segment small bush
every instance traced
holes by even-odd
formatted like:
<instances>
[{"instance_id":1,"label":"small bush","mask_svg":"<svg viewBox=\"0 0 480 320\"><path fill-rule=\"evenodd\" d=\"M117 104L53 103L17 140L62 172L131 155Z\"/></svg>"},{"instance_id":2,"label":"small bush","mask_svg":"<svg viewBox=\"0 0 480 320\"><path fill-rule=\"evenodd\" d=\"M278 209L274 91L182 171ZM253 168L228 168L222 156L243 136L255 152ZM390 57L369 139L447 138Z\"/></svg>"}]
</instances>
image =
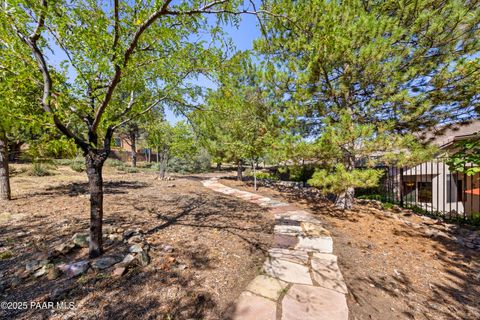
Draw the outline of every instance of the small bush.
<instances>
[{"instance_id":1,"label":"small bush","mask_svg":"<svg viewBox=\"0 0 480 320\"><path fill-rule=\"evenodd\" d=\"M125 163L120 160L114 159L107 159L105 163L106 166L111 167L117 168L122 167L122 168L125 167Z\"/></svg>"},{"instance_id":2,"label":"small bush","mask_svg":"<svg viewBox=\"0 0 480 320\"><path fill-rule=\"evenodd\" d=\"M84 172L86 169L85 163L84 163L80 161L76 161L71 163L70 166L71 169L77 172Z\"/></svg>"},{"instance_id":3,"label":"small bush","mask_svg":"<svg viewBox=\"0 0 480 320\"><path fill-rule=\"evenodd\" d=\"M75 160L77 159L53 159L52 161L54 165L61 166L70 166L77 161Z\"/></svg>"},{"instance_id":4,"label":"small bush","mask_svg":"<svg viewBox=\"0 0 480 320\"><path fill-rule=\"evenodd\" d=\"M51 175L51 172L49 172L45 165L42 164L37 162L38 163L34 163L29 173L32 176L42 177L43 176L47 176Z\"/></svg>"},{"instance_id":5,"label":"small bush","mask_svg":"<svg viewBox=\"0 0 480 320\"><path fill-rule=\"evenodd\" d=\"M268 172L259 171L255 173L257 174L256 175L257 179L266 179L275 181L279 180L278 177L273 174ZM249 176L254 177L253 172L250 172Z\"/></svg>"}]
</instances>

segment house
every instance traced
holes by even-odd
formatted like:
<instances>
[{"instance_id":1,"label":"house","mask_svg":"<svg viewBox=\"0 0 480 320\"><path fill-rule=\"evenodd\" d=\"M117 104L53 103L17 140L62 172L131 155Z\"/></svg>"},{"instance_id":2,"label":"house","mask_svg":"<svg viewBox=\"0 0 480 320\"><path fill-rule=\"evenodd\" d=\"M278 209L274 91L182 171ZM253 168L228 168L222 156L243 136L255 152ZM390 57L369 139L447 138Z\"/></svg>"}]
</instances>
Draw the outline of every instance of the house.
<instances>
[{"instance_id":1,"label":"house","mask_svg":"<svg viewBox=\"0 0 480 320\"><path fill-rule=\"evenodd\" d=\"M388 168L388 177L385 184L388 196L406 206L417 206L432 213L440 213L452 215L469 216L480 212L480 175L468 176L466 174L450 171L444 160L449 152L455 152L455 145L459 141L475 137L480 131L480 120L470 122L427 132L423 138L441 148L436 158L431 161L422 163L414 167L406 168Z\"/></svg>"}]
</instances>

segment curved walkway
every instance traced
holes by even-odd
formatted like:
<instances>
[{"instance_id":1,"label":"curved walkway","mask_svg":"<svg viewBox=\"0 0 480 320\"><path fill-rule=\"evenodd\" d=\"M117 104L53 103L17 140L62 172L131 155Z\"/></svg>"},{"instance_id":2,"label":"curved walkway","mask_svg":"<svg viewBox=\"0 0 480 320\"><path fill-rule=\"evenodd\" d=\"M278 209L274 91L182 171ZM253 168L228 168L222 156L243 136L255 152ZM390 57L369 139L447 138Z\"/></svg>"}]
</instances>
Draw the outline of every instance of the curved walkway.
<instances>
[{"instance_id":1,"label":"curved walkway","mask_svg":"<svg viewBox=\"0 0 480 320\"><path fill-rule=\"evenodd\" d=\"M275 215L274 240L274 245L268 252L268 257L263 266L263 273L255 278L240 296L236 304L236 310L233 319L238 320L297 320L348 320L348 307L346 301L347 288L337 264L337 257L332 254L333 242L328 231L322 227L321 223L308 212L288 203L278 201L252 193L231 188L219 183L216 177L202 182L204 186L221 193L234 196L267 208Z\"/></svg>"}]
</instances>

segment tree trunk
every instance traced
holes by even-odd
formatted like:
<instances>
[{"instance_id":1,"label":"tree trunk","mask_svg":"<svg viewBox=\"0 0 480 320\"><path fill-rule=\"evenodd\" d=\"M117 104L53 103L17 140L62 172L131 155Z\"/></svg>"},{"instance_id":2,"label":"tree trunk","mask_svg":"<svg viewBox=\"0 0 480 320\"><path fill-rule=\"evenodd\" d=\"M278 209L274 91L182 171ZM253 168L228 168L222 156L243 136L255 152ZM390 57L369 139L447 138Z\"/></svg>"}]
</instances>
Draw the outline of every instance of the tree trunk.
<instances>
[{"instance_id":1,"label":"tree trunk","mask_svg":"<svg viewBox=\"0 0 480 320\"><path fill-rule=\"evenodd\" d=\"M131 131L130 134L131 149L132 167L136 168L137 160L136 141L136 133L135 131Z\"/></svg>"},{"instance_id":2,"label":"tree trunk","mask_svg":"<svg viewBox=\"0 0 480 320\"><path fill-rule=\"evenodd\" d=\"M256 176L257 163L255 162L253 167L254 181L254 190L257 191L257 174Z\"/></svg>"},{"instance_id":3,"label":"tree trunk","mask_svg":"<svg viewBox=\"0 0 480 320\"><path fill-rule=\"evenodd\" d=\"M102 232L103 210L103 187L102 170L104 161L99 155L91 154L86 155L86 169L89 183L90 203L90 232L89 255L91 259L99 256L103 253Z\"/></svg>"},{"instance_id":4,"label":"tree trunk","mask_svg":"<svg viewBox=\"0 0 480 320\"><path fill-rule=\"evenodd\" d=\"M354 189L353 187L349 187L346 191L340 194L337 198L335 202L335 206L340 209L343 210L348 210L352 208L353 207L354 197Z\"/></svg>"},{"instance_id":5,"label":"tree trunk","mask_svg":"<svg viewBox=\"0 0 480 320\"><path fill-rule=\"evenodd\" d=\"M221 170L221 162L218 162L216 165L216 170Z\"/></svg>"},{"instance_id":6,"label":"tree trunk","mask_svg":"<svg viewBox=\"0 0 480 320\"><path fill-rule=\"evenodd\" d=\"M335 204L336 207L342 210L349 210L353 207L355 190L353 186L349 186L346 191L340 194L337 198ZM344 164L347 171L351 172L355 167L355 158L349 154L347 153L345 154L344 155Z\"/></svg>"},{"instance_id":7,"label":"tree trunk","mask_svg":"<svg viewBox=\"0 0 480 320\"><path fill-rule=\"evenodd\" d=\"M8 154L7 143L0 138L0 200L11 200L11 193L9 177L9 163Z\"/></svg>"},{"instance_id":8,"label":"tree trunk","mask_svg":"<svg viewBox=\"0 0 480 320\"><path fill-rule=\"evenodd\" d=\"M243 179L243 164L242 160L238 160L237 165L237 179L238 181L242 181Z\"/></svg>"}]
</instances>

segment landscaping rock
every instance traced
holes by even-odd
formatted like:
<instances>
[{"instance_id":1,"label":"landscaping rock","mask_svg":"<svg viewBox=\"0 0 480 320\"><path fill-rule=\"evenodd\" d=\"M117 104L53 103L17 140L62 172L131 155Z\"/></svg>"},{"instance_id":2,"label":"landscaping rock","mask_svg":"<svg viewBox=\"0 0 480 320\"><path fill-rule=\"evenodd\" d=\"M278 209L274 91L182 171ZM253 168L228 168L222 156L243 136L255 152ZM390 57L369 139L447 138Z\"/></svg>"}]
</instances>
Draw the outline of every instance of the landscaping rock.
<instances>
[{"instance_id":1,"label":"landscaping rock","mask_svg":"<svg viewBox=\"0 0 480 320\"><path fill-rule=\"evenodd\" d=\"M91 266L93 269L102 270L108 268L113 265L119 262L120 259L118 257L110 256L107 256L99 258L98 259L92 262L91 261Z\"/></svg>"},{"instance_id":2,"label":"landscaping rock","mask_svg":"<svg viewBox=\"0 0 480 320\"><path fill-rule=\"evenodd\" d=\"M115 277L120 277L125 274L125 273L127 269L126 267L118 267L116 268L115 268L112 274Z\"/></svg>"},{"instance_id":3,"label":"landscaping rock","mask_svg":"<svg viewBox=\"0 0 480 320\"><path fill-rule=\"evenodd\" d=\"M145 251L143 251L138 254L137 253L137 258L142 266L146 266L150 263L150 259L148 255Z\"/></svg>"},{"instance_id":4,"label":"landscaping rock","mask_svg":"<svg viewBox=\"0 0 480 320\"><path fill-rule=\"evenodd\" d=\"M89 246L89 242L90 240L89 236L86 234L84 234L76 233L72 238L73 243L77 246L80 247L85 248Z\"/></svg>"},{"instance_id":5,"label":"landscaping rock","mask_svg":"<svg viewBox=\"0 0 480 320\"><path fill-rule=\"evenodd\" d=\"M54 251L61 254L68 254L75 246L75 244L67 243L63 243L59 245L57 245L54 249Z\"/></svg>"},{"instance_id":6,"label":"landscaping rock","mask_svg":"<svg viewBox=\"0 0 480 320\"><path fill-rule=\"evenodd\" d=\"M54 267L50 269L49 270L47 274L47 278L50 280L54 280L58 278L60 274L58 269L55 267Z\"/></svg>"},{"instance_id":7,"label":"landscaping rock","mask_svg":"<svg viewBox=\"0 0 480 320\"><path fill-rule=\"evenodd\" d=\"M38 278L44 275L48 272L47 266L46 265L42 267L36 271L33 275L35 278Z\"/></svg>"},{"instance_id":8,"label":"landscaping rock","mask_svg":"<svg viewBox=\"0 0 480 320\"><path fill-rule=\"evenodd\" d=\"M123 239L122 235L118 234L109 234L108 237L109 240L116 241L122 241Z\"/></svg>"},{"instance_id":9,"label":"landscaping rock","mask_svg":"<svg viewBox=\"0 0 480 320\"><path fill-rule=\"evenodd\" d=\"M132 244L141 243L143 242L143 237L140 235L136 235L131 237L130 237L127 242L128 244Z\"/></svg>"},{"instance_id":10,"label":"landscaping rock","mask_svg":"<svg viewBox=\"0 0 480 320\"><path fill-rule=\"evenodd\" d=\"M89 262L87 261L80 261L75 263L67 264L62 264L58 266L59 269L65 273L68 277L72 278L80 275L87 271L89 267Z\"/></svg>"},{"instance_id":11,"label":"landscaping rock","mask_svg":"<svg viewBox=\"0 0 480 320\"><path fill-rule=\"evenodd\" d=\"M132 253L138 253L143 252L143 249L141 245L139 244L135 244L133 245L129 248L129 252Z\"/></svg>"},{"instance_id":12,"label":"landscaping rock","mask_svg":"<svg viewBox=\"0 0 480 320\"><path fill-rule=\"evenodd\" d=\"M164 245L162 248L163 251L169 253L173 252L174 250L173 246L169 245Z\"/></svg>"},{"instance_id":13,"label":"landscaping rock","mask_svg":"<svg viewBox=\"0 0 480 320\"><path fill-rule=\"evenodd\" d=\"M131 254L127 254L122 261L122 262L119 263L119 267L126 267L130 266L130 265L136 258Z\"/></svg>"}]
</instances>

